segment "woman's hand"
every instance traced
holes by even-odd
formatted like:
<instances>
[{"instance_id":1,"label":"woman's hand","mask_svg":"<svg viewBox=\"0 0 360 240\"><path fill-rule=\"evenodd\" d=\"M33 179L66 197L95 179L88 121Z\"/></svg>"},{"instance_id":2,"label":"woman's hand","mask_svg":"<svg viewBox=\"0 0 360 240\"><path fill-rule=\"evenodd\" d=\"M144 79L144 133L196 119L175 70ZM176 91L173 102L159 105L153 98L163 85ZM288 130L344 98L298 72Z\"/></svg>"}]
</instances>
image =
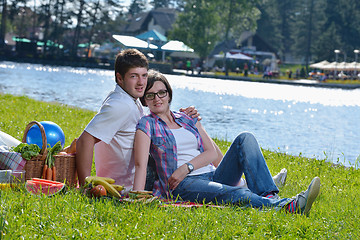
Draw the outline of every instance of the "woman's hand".
<instances>
[{"instance_id":1,"label":"woman's hand","mask_svg":"<svg viewBox=\"0 0 360 240\"><path fill-rule=\"evenodd\" d=\"M187 176L188 172L189 172L187 167L185 163L184 165L183 165L174 171L174 172L170 177L168 180L169 187L173 190L176 189L180 182Z\"/></svg>"}]
</instances>

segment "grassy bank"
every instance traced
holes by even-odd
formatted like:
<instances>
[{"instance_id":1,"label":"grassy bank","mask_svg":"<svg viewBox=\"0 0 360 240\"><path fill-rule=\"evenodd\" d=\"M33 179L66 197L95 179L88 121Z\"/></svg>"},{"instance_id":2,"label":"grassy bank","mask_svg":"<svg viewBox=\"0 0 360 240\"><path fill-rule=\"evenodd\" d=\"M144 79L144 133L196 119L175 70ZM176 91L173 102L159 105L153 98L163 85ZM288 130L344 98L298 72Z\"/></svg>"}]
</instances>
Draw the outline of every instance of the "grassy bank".
<instances>
[{"instance_id":1,"label":"grassy bank","mask_svg":"<svg viewBox=\"0 0 360 240\"><path fill-rule=\"evenodd\" d=\"M280 196L284 197L295 196L299 191L305 190L313 177L320 176L322 185L321 193L314 204L309 217L288 214L271 210L261 211L253 209L237 207L228 207L221 209L204 207L195 209L165 208L161 207L157 204L148 205L136 204L120 204L111 200L97 201L92 201L79 194L76 190L72 189L66 195L58 195L50 198L33 196L22 191L15 191L7 190L1 191L0 203L0 239L37 239L41 238L48 239L172 239L272 239L280 238L289 239L299 238L313 239L359 239L360 231L358 226L360 211L360 204L357 198L360 192L360 172L352 168L335 167L323 160L310 159L299 156L291 156L276 152L264 150L264 154L271 172L274 174L284 167L288 168L288 177L287 184L280 190ZM26 125L33 120L41 121L46 120L55 122L61 126L65 133L67 145L80 134L90 119L94 116L94 112L66 106L55 103L47 103L35 101L25 97L16 97L8 95L0 95L0 129L21 140ZM224 153L230 143L218 141Z\"/></svg>"}]
</instances>

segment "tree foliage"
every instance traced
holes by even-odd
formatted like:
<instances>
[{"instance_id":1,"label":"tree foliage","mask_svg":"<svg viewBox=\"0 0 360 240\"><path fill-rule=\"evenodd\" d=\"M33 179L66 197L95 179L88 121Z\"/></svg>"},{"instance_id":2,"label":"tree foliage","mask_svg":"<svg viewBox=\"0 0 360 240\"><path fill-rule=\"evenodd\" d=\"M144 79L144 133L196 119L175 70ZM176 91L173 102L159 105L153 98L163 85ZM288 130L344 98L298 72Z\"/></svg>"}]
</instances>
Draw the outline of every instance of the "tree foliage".
<instances>
[{"instance_id":1,"label":"tree foliage","mask_svg":"<svg viewBox=\"0 0 360 240\"><path fill-rule=\"evenodd\" d=\"M172 1L169 0L151 0L150 3L155 9L158 8L166 8L170 6L170 2Z\"/></svg>"},{"instance_id":2,"label":"tree foliage","mask_svg":"<svg viewBox=\"0 0 360 240\"><path fill-rule=\"evenodd\" d=\"M216 44L228 39L239 40L243 31L254 31L273 48L282 60L287 60L289 56L294 56L306 63L323 60L335 61L334 49L338 49L342 51L339 57L348 61L354 61L354 49L360 49L360 1L354 0L224 0L151 0L150 4L155 8L166 7L177 8L179 13L169 37L184 42L195 50L202 58L206 58ZM121 8L119 0L2 0L0 4L1 14L0 48L4 40L5 34L9 32L15 33L17 36L40 40L47 40L63 45L65 50L76 55L79 43L96 43L101 44L110 40L112 34L121 34L122 27L130 20L125 16L131 16L145 10L144 1L133 0L128 8ZM54 49L49 49L48 54L55 55ZM41 36L34 34L40 28ZM48 52L46 47L43 52Z\"/></svg>"},{"instance_id":3,"label":"tree foliage","mask_svg":"<svg viewBox=\"0 0 360 240\"><path fill-rule=\"evenodd\" d=\"M198 0L188 0L184 6L184 10L178 17L172 32L171 33L171 37L185 42L197 52L202 58L206 58L210 52L218 42L232 38L238 38L242 31L247 30L255 30L256 26L256 21L259 15L259 11L254 6L252 2L241 0L223 0L225 1L217 0L210 1Z\"/></svg>"},{"instance_id":4,"label":"tree foliage","mask_svg":"<svg viewBox=\"0 0 360 240\"><path fill-rule=\"evenodd\" d=\"M263 36L267 36L266 40L275 47L283 60L286 60L286 54L290 54L299 58L304 62L325 60L335 61L334 49L340 49L344 55L348 56L347 60L349 61L354 59L353 49L360 49L360 43L358 40L360 36L360 3L355 0L300 0L296 1L278 0L263 0L257 5L261 12L261 17L258 23L258 33Z\"/></svg>"},{"instance_id":5,"label":"tree foliage","mask_svg":"<svg viewBox=\"0 0 360 240\"><path fill-rule=\"evenodd\" d=\"M145 9L145 5L144 1L140 0L132 0L129 7L129 14L132 16L134 16L141 12L143 12Z\"/></svg>"},{"instance_id":6,"label":"tree foliage","mask_svg":"<svg viewBox=\"0 0 360 240\"><path fill-rule=\"evenodd\" d=\"M209 13L215 13L218 11L216 1L194 0L188 0L184 8L184 12L180 13L178 17L172 32L171 35L172 38L180 40L186 43L191 47L195 49L198 54L203 58L205 58L213 48L215 43L219 40L218 30L217 29L219 22L219 17L218 13L213 15Z\"/></svg>"}]
</instances>

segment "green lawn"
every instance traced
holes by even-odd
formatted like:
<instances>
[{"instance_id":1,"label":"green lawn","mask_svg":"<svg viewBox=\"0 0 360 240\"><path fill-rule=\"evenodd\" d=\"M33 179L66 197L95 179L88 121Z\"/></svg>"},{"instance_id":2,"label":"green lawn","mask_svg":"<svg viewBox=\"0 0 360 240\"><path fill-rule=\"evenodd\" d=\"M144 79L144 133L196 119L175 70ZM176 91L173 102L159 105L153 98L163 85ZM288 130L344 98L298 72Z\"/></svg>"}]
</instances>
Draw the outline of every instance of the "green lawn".
<instances>
[{"instance_id":1,"label":"green lawn","mask_svg":"<svg viewBox=\"0 0 360 240\"><path fill-rule=\"evenodd\" d=\"M321 179L321 193L314 204L309 217L298 215L287 214L270 209L262 211L254 209L229 206L221 209L205 207L190 209L171 207L165 208L156 203L150 205L121 203L111 200L94 201L82 196L77 190L71 189L67 194L54 196L49 198L32 196L21 190L1 190L0 205L0 239L158 239L274 239L278 238L291 239L359 239L360 235L359 224L360 204L357 198L360 194L360 172L354 169L331 165L324 160L311 159L300 156L291 156L278 152L264 150L264 154L271 172L276 173L283 167L288 168L288 177L287 184L280 190L280 196L285 197L294 196L299 192L306 189L312 178L318 175ZM95 112L84 110L55 103L48 103L40 102L24 97L16 97L9 95L0 95L0 129L19 139L22 139L24 129L29 122L34 120L41 121L46 120L56 122L65 132L67 145L80 134ZM216 140L225 152L230 143Z\"/></svg>"}]
</instances>

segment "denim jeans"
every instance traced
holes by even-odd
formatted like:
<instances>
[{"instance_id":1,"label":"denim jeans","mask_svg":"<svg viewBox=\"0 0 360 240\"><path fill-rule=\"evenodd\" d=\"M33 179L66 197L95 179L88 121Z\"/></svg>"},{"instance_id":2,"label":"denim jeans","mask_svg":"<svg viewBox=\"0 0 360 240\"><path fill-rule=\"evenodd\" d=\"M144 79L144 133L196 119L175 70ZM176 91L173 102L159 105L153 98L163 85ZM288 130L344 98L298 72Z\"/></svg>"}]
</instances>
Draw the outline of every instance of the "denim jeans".
<instances>
[{"instance_id":1,"label":"denim jeans","mask_svg":"<svg viewBox=\"0 0 360 240\"><path fill-rule=\"evenodd\" d=\"M175 198L178 196L183 200L210 203L208 202L227 204L232 204L262 208L263 206L270 207L281 208L292 200L287 198L279 200L263 197L270 193L278 193L279 191L273 180L257 141L253 134L245 132L238 135L223 158L216 171L199 175L191 176L187 176L172 193ZM244 173L248 188L243 188L236 186Z\"/></svg>"}]
</instances>

